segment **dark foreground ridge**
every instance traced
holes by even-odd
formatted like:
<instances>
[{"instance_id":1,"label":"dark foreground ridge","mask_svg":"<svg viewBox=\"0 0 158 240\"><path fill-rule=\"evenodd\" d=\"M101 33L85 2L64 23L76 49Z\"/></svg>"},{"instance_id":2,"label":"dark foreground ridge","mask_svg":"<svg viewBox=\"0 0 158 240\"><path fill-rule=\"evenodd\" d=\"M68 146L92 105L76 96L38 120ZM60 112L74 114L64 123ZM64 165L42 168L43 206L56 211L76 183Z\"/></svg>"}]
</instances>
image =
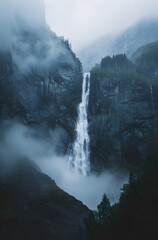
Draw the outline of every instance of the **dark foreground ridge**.
<instances>
[{"instance_id":1,"label":"dark foreground ridge","mask_svg":"<svg viewBox=\"0 0 158 240\"><path fill-rule=\"evenodd\" d=\"M102 201L98 206L98 212L95 213L96 217L96 221L94 222L92 221L89 225L87 233L87 240L140 240L157 239L158 237L157 225L158 213L158 154L150 156L149 162L146 166L146 168L142 174L138 176L134 176L131 172L128 183L123 186L121 196L119 202L111 207L108 198L104 194Z\"/></svg>"},{"instance_id":2,"label":"dark foreground ridge","mask_svg":"<svg viewBox=\"0 0 158 240\"><path fill-rule=\"evenodd\" d=\"M3 171L0 175L0 239L7 240L59 240L72 240L83 239L86 220L91 212L89 209L80 202L60 189L53 180L41 172L34 164L24 158L23 160L18 161L9 171L3 161L0 161L0 166Z\"/></svg>"}]
</instances>

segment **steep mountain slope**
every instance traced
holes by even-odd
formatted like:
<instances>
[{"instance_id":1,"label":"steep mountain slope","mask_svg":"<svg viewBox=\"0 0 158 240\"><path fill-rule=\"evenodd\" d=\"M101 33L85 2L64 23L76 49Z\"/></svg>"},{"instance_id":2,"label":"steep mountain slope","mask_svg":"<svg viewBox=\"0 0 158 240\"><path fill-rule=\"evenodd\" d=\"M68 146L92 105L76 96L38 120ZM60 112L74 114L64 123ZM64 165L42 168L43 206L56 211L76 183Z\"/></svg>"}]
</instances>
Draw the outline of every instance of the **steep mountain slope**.
<instances>
[{"instance_id":1,"label":"steep mountain slope","mask_svg":"<svg viewBox=\"0 0 158 240\"><path fill-rule=\"evenodd\" d=\"M134 52L140 47L148 43L154 42L158 40L158 21L157 19L149 20L151 19L147 20L144 20L133 26L128 29L119 35L117 36L104 36L96 41L88 47L79 52L78 55L81 60L83 64L83 66L86 71L90 69L97 63L99 63L100 59L107 55L108 55L112 56L113 54L126 53L128 57L131 57L133 53Z\"/></svg>"},{"instance_id":2,"label":"steep mountain slope","mask_svg":"<svg viewBox=\"0 0 158 240\"><path fill-rule=\"evenodd\" d=\"M158 76L158 42L154 42L141 47L133 54L132 59L135 63L137 67L137 71L138 71L142 74L148 75L150 77L154 78ZM152 79L151 80L152 82Z\"/></svg>"},{"instance_id":3,"label":"steep mountain slope","mask_svg":"<svg viewBox=\"0 0 158 240\"><path fill-rule=\"evenodd\" d=\"M89 116L91 144L91 157L94 167L97 168L100 162L101 167L121 166L132 167L137 170L143 167L145 163L147 155L156 148L158 141L158 114L157 110L158 98L158 79L155 73L158 69L157 59L153 64L154 55L157 55L157 43L155 43L151 49L148 45L143 48L143 52L140 58L135 59L135 64L129 61L125 55L117 55L112 58L108 57L102 59L101 64L91 70L91 86L90 95ZM154 75L153 71L149 71L148 66L154 66ZM146 62L146 57L147 55L147 60L146 71L144 71L144 62ZM134 55L137 56L140 50Z\"/></svg>"},{"instance_id":4,"label":"steep mountain slope","mask_svg":"<svg viewBox=\"0 0 158 240\"><path fill-rule=\"evenodd\" d=\"M45 239L47 240L54 239L58 240L79 239L83 239L85 228L85 222L91 212L88 208L74 198L63 191L47 176L41 173L39 169L32 162L27 159L20 159L13 163L8 164L8 162L1 159L0 162L1 170L3 167L3 171L0 171L0 197L1 201L0 208L0 239L15 240L41 240Z\"/></svg>"},{"instance_id":5,"label":"steep mountain slope","mask_svg":"<svg viewBox=\"0 0 158 240\"><path fill-rule=\"evenodd\" d=\"M2 50L0 52L0 120L12 119L29 124L35 124L43 127L46 126L50 128L59 127L64 128L67 136L67 138L71 137L74 129L74 125L77 113L77 106L80 101L81 96L82 76L82 67L80 62L72 51L68 41L58 37L46 26L45 27L33 30L19 28L14 32L12 40L8 49ZM68 148L66 144L65 149Z\"/></svg>"}]
</instances>

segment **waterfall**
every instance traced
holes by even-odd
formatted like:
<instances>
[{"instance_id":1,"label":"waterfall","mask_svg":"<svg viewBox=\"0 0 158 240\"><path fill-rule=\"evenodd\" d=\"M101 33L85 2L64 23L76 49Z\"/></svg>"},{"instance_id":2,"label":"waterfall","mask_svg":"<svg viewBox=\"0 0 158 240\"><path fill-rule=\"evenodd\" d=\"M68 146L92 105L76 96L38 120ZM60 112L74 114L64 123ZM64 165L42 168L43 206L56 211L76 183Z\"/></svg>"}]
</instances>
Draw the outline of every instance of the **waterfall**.
<instances>
[{"instance_id":1,"label":"waterfall","mask_svg":"<svg viewBox=\"0 0 158 240\"><path fill-rule=\"evenodd\" d=\"M154 118L154 101L153 92L153 88L151 82L149 83L150 87L150 92L151 98L152 110L152 114Z\"/></svg>"},{"instance_id":2,"label":"waterfall","mask_svg":"<svg viewBox=\"0 0 158 240\"><path fill-rule=\"evenodd\" d=\"M90 140L88 132L88 118L87 113L89 100L90 84L90 73L85 73L83 78L82 91L82 100L78 107L78 117L75 130L76 132L76 137L75 141L72 146L71 152L69 156L68 164L70 169L73 169L78 172L85 176L89 173L90 169L90 152L89 150Z\"/></svg>"}]
</instances>

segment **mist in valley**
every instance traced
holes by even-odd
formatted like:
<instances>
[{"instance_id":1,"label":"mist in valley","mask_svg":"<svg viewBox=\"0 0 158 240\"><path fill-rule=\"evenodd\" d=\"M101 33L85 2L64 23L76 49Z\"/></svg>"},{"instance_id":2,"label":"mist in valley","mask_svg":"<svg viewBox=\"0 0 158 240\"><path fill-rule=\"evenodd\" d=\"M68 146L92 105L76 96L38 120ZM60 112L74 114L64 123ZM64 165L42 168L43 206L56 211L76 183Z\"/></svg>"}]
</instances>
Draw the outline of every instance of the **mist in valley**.
<instances>
[{"instance_id":1,"label":"mist in valley","mask_svg":"<svg viewBox=\"0 0 158 240\"><path fill-rule=\"evenodd\" d=\"M1 159L5 160L9 169L14 168L17 159L26 159L33 161L36 165L40 167L41 171L51 177L56 183L59 187L77 199L81 201L91 209L94 210L97 206L101 200L104 193L106 193L110 200L111 204L118 202L121 190L121 188L128 178L128 174L122 172L116 171L104 171L99 174L91 173L87 176L83 176L78 172L73 171L68 168L68 155L60 155L56 152L58 152L59 144L61 144L64 131L61 129L56 129L50 132L49 138L42 137L36 130L23 125L18 123L5 123L3 129L5 129L1 135L0 148L0 154Z\"/></svg>"}]
</instances>

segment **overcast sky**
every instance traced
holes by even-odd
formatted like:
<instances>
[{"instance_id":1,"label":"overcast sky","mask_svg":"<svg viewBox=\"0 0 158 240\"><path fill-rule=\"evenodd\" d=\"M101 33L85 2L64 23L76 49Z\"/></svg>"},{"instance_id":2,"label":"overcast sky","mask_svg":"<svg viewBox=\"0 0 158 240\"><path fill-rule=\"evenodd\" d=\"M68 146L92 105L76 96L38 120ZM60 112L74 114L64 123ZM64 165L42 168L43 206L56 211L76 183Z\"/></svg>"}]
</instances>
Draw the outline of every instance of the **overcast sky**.
<instances>
[{"instance_id":1,"label":"overcast sky","mask_svg":"<svg viewBox=\"0 0 158 240\"><path fill-rule=\"evenodd\" d=\"M102 35L109 33L115 33L126 28L130 25L145 17L156 16L158 15L158 0L44 0L46 7L46 15L47 21L51 28L59 35L63 35L64 37L69 39L72 44L73 49L76 51L84 47Z\"/></svg>"}]
</instances>

